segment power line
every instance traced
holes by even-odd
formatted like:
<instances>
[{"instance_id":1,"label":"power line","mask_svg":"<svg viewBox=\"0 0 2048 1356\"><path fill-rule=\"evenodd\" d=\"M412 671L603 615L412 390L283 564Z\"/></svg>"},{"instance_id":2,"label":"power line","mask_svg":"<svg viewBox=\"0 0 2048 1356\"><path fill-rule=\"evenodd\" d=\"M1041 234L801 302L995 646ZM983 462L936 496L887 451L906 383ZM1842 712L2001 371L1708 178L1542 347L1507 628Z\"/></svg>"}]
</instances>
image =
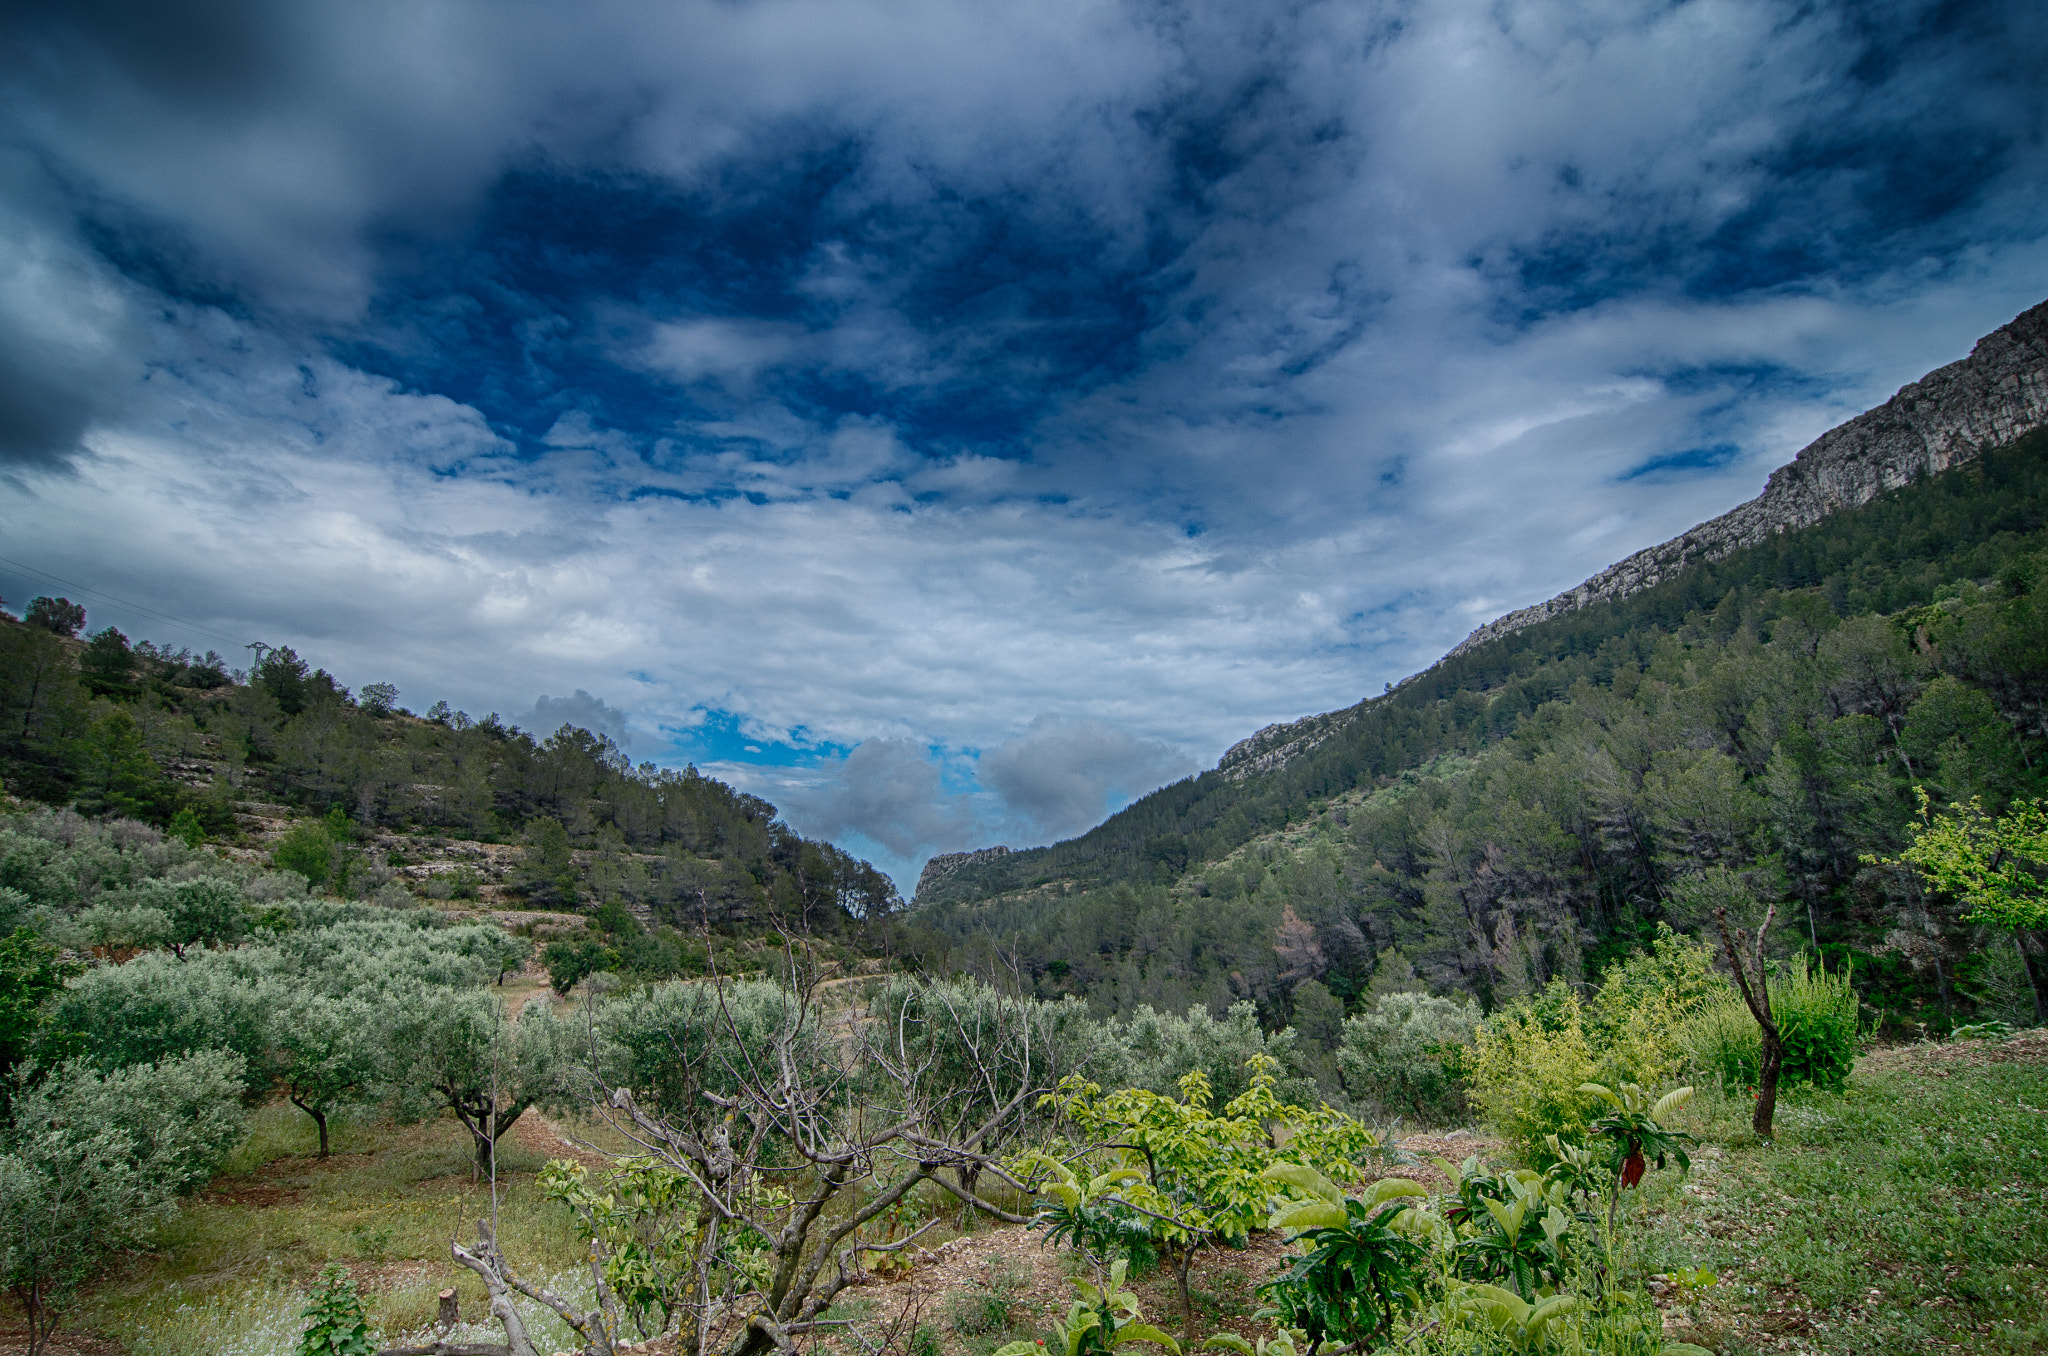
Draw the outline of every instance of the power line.
<instances>
[{"instance_id":1,"label":"power line","mask_svg":"<svg viewBox=\"0 0 2048 1356\"><path fill-rule=\"evenodd\" d=\"M247 647L242 643L211 629L133 602L5 557L0 555L0 564L6 564L31 575L40 577L61 587L91 595L156 620L187 629L237 647Z\"/></svg>"}]
</instances>

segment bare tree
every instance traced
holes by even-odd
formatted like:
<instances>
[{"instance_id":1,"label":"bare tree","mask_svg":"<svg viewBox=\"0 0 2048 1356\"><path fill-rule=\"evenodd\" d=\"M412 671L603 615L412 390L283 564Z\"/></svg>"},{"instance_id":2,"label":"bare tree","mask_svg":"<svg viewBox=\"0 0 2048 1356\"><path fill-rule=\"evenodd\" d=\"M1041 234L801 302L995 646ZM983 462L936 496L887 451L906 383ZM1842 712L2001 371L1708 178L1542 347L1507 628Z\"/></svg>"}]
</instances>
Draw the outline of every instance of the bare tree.
<instances>
[{"instance_id":1,"label":"bare tree","mask_svg":"<svg viewBox=\"0 0 2048 1356\"><path fill-rule=\"evenodd\" d=\"M694 1225L663 1263L680 1327L678 1353L764 1356L850 1324L825 1315L839 1293L864 1277L863 1256L910 1249L936 1219L899 1238L876 1236L913 1192L930 1182L973 1211L1016 1224L1028 1219L985 1197L977 1183L988 1178L1023 1192L998 1159L1006 1138L1056 1081L1057 1063L1027 1001L970 1004L941 984L912 1001L831 1008L806 948L790 940L780 982L674 982L598 1005L588 1018L588 1059L581 1071L588 1109L631 1142L641 1160L657 1163L686 1183ZM522 1356L512 1292L546 1303L582 1336L587 1356L612 1356L619 1309L604 1281L601 1244L592 1254L600 1309L587 1316L518 1279L484 1231L482 1246L455 1255L486 1280L516 1356Z\"/></svg>"},{"instance_id":2,"label":"bare tree","mask_svg":"<svg viewBox=\"0 0 2048 1356\"><path fill-rule=\"evenodd\" d=\"M1726 905L1716 906L1715 915L1726 955L1739 991L1759 1027L1761 1049L1758 1098L1753 1117L1753 1130L1760 1139L1772 1140L1775 1103L1784 1050L1780 1032L1775 1023L1764 965L1763 945L1775 912L1775 903L1767 908L1762 922L1755 931L1751 954L1747 957L1735 937L1744 936L1742 928L1730 929Z\"/></svg>"}]
</instances>

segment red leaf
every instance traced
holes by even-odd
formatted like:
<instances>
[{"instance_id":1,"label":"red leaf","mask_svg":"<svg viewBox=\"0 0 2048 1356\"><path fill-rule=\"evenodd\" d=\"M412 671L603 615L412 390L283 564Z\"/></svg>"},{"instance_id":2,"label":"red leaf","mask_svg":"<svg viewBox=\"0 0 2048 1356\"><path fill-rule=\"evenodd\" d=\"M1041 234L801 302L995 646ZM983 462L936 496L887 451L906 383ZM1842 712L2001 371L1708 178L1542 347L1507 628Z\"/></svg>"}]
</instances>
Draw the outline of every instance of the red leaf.
<instances>
[{"instance_id":1,"label":"red leaf","mask_svg":"<svg viewBox=\"0 0 2048 1356\"><path fill-rule=\"evenodd\" d=\"M1638 1185L1647 1170L1644 1155L1639 1150L1632 1153L1623 1161L1622 1185L1626 1188L1632 1188Z\"/></svg>"}]
</instances>

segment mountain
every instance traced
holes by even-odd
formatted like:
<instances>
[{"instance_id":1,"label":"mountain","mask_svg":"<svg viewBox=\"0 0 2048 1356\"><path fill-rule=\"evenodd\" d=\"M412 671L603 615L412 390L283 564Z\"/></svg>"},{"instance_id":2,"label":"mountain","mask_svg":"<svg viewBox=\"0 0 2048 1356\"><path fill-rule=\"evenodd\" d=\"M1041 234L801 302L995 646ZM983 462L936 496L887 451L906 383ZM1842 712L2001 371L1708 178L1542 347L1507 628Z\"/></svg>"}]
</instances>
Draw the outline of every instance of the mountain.
<instances>
[{"instance_id":1,"label":"mountain","mask_svg":"<svg viewBox=\"0 0 2048 1356\"><path fill-rule=\"evenodd\" d=\"M1312 981L1355 1003L1376 984L1419 984L1494 998L1526 990L1532 978L1573 977L1637 942L1655 921L1682 921L1683 883L1708 867L1734 868L1801 921L1810 945L1851 951L1898 1011L1958 1012L1991 992L2048 983L2048 947L2019 938L1997 962L1965 926L1897 893L1863 858L1896 852L1919 785L1939 796L2038 794L2048 757L2048 587L2048 437L2048 304L1803 451L1755 501L1600 575L1556 600L1493 623L1424 672L1353 707L1262 730L1228 751L1216 769L1156 791L1078 838L1036 849L952 855L920 883L911 914L953 966L999 950L1045 993L1079 992L1105 1008L1254 998L1274 1022L1290 1016L1297 986Z\"/></svg>"},{"instance_id":2,"label":"mountain","mask_svg":"<svg viewBox=\"0 0 2048 1356\"><path fill-rule=\"evenodd\" d=\"M1659 545L1638 552L1548 601L1511 612L1482 626L1448 653L1454 657L1512 632L1597 602L1643 592L1700 560L1716 561L1776 534L1814 524L1830 514L1870 502L1880 494L1974 459L1984 447L2006 444L2048 423L2048 300L1977 342L1969 356L1902 388L1889 401L1825 433L1772 474L1762 495Z\"/></svg>"}]
</instances>

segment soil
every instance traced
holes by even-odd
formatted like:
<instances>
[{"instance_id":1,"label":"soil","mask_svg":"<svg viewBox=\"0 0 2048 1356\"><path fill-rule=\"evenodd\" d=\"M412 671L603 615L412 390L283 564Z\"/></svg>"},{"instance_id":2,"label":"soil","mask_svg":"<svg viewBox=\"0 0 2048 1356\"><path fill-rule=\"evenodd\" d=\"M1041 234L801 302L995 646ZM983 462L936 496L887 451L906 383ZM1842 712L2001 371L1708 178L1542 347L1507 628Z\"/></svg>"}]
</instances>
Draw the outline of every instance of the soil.
<instances>
[{"instance_id":1,"label":"soil","mask_svg":"<svg viewBox=\"0 0 2048 1356\"><path fill-rule=\"evenodd\" d=\"M1939 1044L1927 1042L1883 1048L1858 1057L1857 1066L1859 1072L1871 1073L1907 1070L1922 1072L1934 1077L1946 1077L1955 1068L1979 1068L2002 1063L2048 1063L2048 1027L2016 1032L2006 1040L1965 1040Z\"/></svg>"}]
</instances>

